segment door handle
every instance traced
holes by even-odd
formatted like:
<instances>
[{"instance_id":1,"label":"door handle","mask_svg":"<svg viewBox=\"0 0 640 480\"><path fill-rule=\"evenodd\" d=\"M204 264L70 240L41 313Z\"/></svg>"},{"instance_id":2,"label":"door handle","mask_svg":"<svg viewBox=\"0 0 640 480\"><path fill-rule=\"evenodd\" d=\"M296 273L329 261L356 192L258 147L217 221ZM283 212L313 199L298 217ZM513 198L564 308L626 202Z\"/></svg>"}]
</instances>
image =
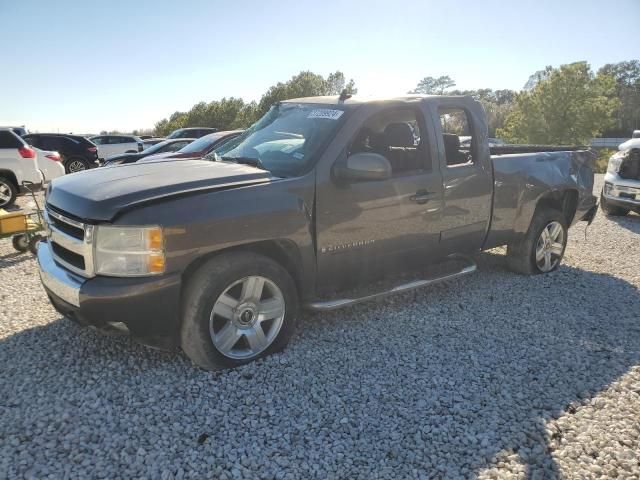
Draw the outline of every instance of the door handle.
<instances>
[{"instance_id":1,"label":"door handle","mask_svg":"<svg viewBox=\"0 0 640 480\"><path fill-rule=\"evenodd\" d=\"M410 200L419 204L423 204L427 203L430 199L434 198L436 194L428 192L429 191L423 190L419 190L413 195L409 197Z\"/></svg>"}]
</instances>

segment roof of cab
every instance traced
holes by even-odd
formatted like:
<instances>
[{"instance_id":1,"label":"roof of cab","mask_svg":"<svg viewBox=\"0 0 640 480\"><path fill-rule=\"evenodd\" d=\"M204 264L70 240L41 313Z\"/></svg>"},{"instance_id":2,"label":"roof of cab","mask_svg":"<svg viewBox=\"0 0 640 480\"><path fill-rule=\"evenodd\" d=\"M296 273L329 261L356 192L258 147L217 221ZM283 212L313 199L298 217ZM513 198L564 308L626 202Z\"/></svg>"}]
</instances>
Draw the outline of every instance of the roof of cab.
<instances>
[{"instance_id":1,"label":"roof of cab","mask_svg":"<svg viewBox=\"0 0 640 480\"><path fill-rule=\"evenodd\" d=\"M393 103L413 103L432 98L446 99L447 98L471 98L466 96L428 95L421 95L410 94L406 95L393 97L373 97L363 96L359 97L355 96L344 100L340 100L340 96L336 95L332 96L324 96L306 97L284 100L283 103L298 103L319 104L349 106L355 107L363 104L372 103L382 103L386 102Z\"/></svg>"}]
</instances>

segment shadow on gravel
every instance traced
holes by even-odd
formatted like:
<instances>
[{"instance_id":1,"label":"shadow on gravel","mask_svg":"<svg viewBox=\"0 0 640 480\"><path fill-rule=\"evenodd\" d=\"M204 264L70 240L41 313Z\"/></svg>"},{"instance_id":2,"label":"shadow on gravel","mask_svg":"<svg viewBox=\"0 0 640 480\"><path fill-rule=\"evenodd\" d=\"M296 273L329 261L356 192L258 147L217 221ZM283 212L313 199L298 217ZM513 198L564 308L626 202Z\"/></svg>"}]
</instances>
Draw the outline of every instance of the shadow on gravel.
<instances>
[{"instance_id":1,"label":"shadow on gravel","mask_svg":"<svg viewBox=\"0 0 640 480\"><path fill-rule=\"evenodd\" d=\"M0 257L0 268L2 268L20 264L26 261L30 260L34 258L31 253L26 253L16 252L14 253L8 254Z\"/></svg>"},{"instance_id":2,"label":"shadow on gravel","mask_svg":"<svg viewBox=\"0 0 640 480\"><path fill-rule=\"evenodd\" d=\"M636 234L640 234L640 215L632 212L631 212L625 216L619 216L617 217L613 216L609 216L608 219L614 222L620 226Z\"/></svg>"},{"instance_id":3,"label":"shadow on gravel","mask_svg":"<svg viewBox=\"0 0 640 480\"><path fill-rule=\"evenodd\" d=\"M188 469L197 462L209 474L214 467L247 469L249 477L268 476L295 466L298 478L329 478L336 471L341 478L414 478L423 472L427 478L470 477L491 466L506 452L514 452L525 465L528 478L549 478L559 474L551 454L563 431L546 432L546 421L571 413L640 362L639 289L618 278L565 266L549 276L523 277L506 272L503 256L487 253L479 256L480 273L460 281L332 313L302 315L300 330L285 353L216 376L196 369L183 355L155 352L124 338L107 337L62 319L0 339L0 391L2 395L0 436L31 442L36 418L48 419L47 439L77 431L87 458L111 462L105 453L122 447L123 436L106 439L81 433L105 422L126 432L126 438L153 458L168 458L172 467ZM73 425L56 420L66 411L72 412ZM244 454L250 461L238 464Z\"/></svg>"}]
</instances>

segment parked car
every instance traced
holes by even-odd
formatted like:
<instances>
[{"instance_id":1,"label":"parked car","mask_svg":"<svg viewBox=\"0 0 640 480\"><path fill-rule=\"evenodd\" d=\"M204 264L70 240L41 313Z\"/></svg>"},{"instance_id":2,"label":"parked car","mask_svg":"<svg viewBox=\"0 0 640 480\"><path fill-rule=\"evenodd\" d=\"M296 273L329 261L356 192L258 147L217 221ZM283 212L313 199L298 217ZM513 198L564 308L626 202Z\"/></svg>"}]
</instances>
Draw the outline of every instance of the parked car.
<instances>
[{"instance_id":1,"label":"parked car","mask_svg":"<svg viewBox=\"0 0 640 480\"><path fill-rule=\"evenodd\" d=\"M27 128L23 125L21 126L0 126L0 129L7 129L12 131L18 135L21 136L28 134L28 132Z\"/></svg>"},{"instance_id":2,"label":"parked car","mask_svg":"<svg viewBox=\"0 0 640 480\"><path fill-rule=\"evenodd\" d=\"M30 182L34 185L30 188L41 188L43 183L43 177L37 165L37 153L26 141L11 130L7 129L0 129L0 208L5 208L13 204L17 196L27 193L27 189L24 187L23 182Z\"/></svg>"},{"instance_id":3,"label":"parked car","mask_svg":"<svg viewBox=\"0 0 640 480\"><path fill-rule=\"evenodd\" d=\"M152 146L162 142L167 139L163 138L150 138L146 139L143 139L143 149L147 149Z\"/></svg>"},{"instance_id":4,"label":"parked car","mask_svg":"<svg viewBox=\"0 0 640 480\"><path fill-rule=\"evenodd\" d=\"M640 212L640 131L636 131L631 139L621 144L618 151L610 157L606 174L604 180L604 185L601 195L601 207L605 214L612 216L625 216L631 211Z\"/></svg>"},{"instance_id":5,"label":"parked car","mask_svg":"<svg viewBox=\"0 0 640 480\"><path fill-rule=\"evenodd\" d=\"M218 128L200 127L188 127L186 128L182 128L175 130L169 134L166 138L168 139L179 138L199 138L206 135L213 133L218 132Z\"/></svg>"},{"instance_id":6,"label":"parked car","mask_svg":"<svg viewBox=\"0 0 640 480\"><path fill-rule=\"evenodd\" d=\"M120 154L141 152L144 148L144 143L138 136L116 135L100 135L90 137L89 140L96 144L98 149L98 155L100 159L105 159L110 156Z\"/></svg>"},{"instance_id":7,"label":"parked car","mask_svg":"<svg viewBox=\"0 0 640 480\"><path fill-rule=\"evenodd\" d=\"M197 139L175 152L158 153L146 157L141 161L146 162L175 159L190 159L203 157L222 144L241 134L242 130L235 130L233 131L226 131L213 133Z\"/></svg>"},{"instance_id":8,"label":"parked car","mask_svg":"<svg viewBox=\"0 0 640 480\"><path fill-rule=\"evenodd\" d=\"M98 167L98 151L96 145L84 137L79 135L43 133L30 133L23 137L29 144L42 150L58 152L61 156L66 173L73 173Z\"/></svg>"},{"instance_id":9,"label":"parked car","mask_svg":"<svg viewBox=\"0 0 640 480\"><path fill-rule=\"evenodd\" d=\"M66 173L65 168L62 162L62 158L59 152L42 150L35 147L33 147L37 154L37 168L42 172L45 183L64 175Z\"/></svg>"},{"instance_id":10,"label":"parked car","mask_svg":"<svg viewBox=\"0 0 640 480\"><path fill-rule=\"evenodd\" d=\"M42 281L54 308L81 324L124 329L143 341L165 347L179 345L196 364L209 369L236 366L283 349L294 331L300 306L321 312L459 277L477 269L470 255L506 244L508 264L517 272L529 274L549 273L558 267L564 255L569 226L581 220L591 221L598 207L593 193L593 154L576 150L491 156L486 141L487 126L482 105L469 97L408 97L366 102L340 96L287 100L274 105L254 126L216 149L210 161L196 160L143 163L61 178L53 183L46 206L51 233L49 242L39 246L38 257ZM466 118L468 130L474 134L470 151L461 150L459 136L442 129L441 118L453 112Z\"/></svg>"},{"instance_id":11,"label":"parked car","mask_svg":"<svg viewBox=\"0 0 640 480\"><path fill-rule=\"evenodd\" d=\"M138 153L128 153L112 156L105 159L104 166L113 166L123 164L133 163L151 155L163 153L173 153L181 149L191 143L194 139L181 139L173 139L165 140L148 148Z\"/></svg>"}]
</instances>

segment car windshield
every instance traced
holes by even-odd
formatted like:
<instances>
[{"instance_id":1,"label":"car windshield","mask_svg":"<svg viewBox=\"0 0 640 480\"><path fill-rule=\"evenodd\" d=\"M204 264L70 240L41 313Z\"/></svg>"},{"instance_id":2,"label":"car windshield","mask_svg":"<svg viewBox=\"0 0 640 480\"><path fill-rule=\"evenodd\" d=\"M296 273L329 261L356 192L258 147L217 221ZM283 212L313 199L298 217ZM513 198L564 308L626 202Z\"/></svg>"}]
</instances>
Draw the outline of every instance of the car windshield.
<instances>
[{"instance_id":1,"label":"car windshield","mask_svg":"<svg viewBox=\"0 0 640 480\"><path fill-rule=\"evenodd\" d=\"M315 161L341 123L344 111L334 105L323 109L323 106L307 104L281 103L274 106L256 123L242 134L218 147L206 158L253 164L270 171L275 175L284 177L301 175Z\"/></svg>"},{"instance_id":2,"label":"car windshield","mask_svg":"<svg viewBox=\"0 0 640 480\"><path fill-rule=\"evenodd\" d=\"M145 149L144 152L148 154L152 154L157 152L167 145L173 143L168 141L163 141L158 143L157 143Z\"/></svg>"},{"instance_id":3,"label":"car windshield","mask_svg":"<svg viewBox=\"0 0 640 480\"><path fill-rule=\"evenodd\" d=\"M215 143L219 138L216 136L207 135L196 140L180 149L179 152L184 153L195 153L200 152Z\"/></svg>"}]
</instances>

